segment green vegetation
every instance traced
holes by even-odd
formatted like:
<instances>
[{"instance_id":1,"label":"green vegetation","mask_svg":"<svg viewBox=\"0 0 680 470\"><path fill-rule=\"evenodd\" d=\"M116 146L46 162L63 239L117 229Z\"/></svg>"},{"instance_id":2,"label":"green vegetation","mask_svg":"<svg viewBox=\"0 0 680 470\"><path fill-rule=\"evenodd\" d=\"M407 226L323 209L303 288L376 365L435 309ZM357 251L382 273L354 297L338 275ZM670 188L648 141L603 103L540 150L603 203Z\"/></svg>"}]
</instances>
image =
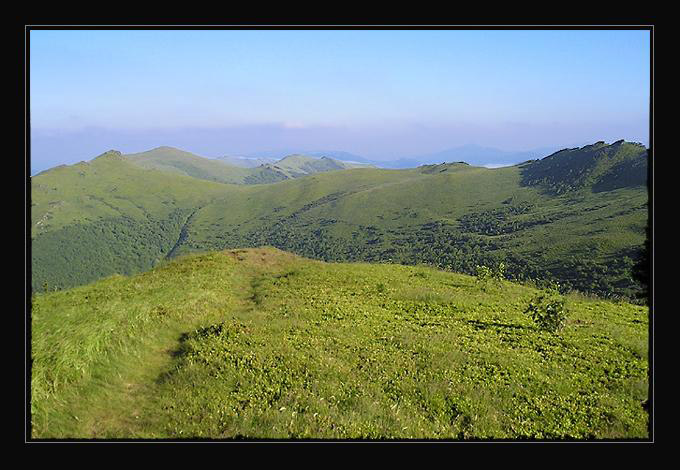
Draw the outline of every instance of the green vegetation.
<instances>
[{"instance_id":1,"label":"green vegetation","mask_svg":"<svg viewBox=\"0 0 680 470\"><path fill-rule=\"evenodd\" d=\"M476 268L476 275L478 282L485 284L492 280L499 282L505 279L505 264L501 262L498 266L494 268L490 268L486 266L482 265L483 266L477 265Z\"/></svg>"},{"instance_id":2,"label":"green vegetation","mask_svg":"<svg viewBox=\"0 0 680 470\"><path fill-rule=\"evenodd\" d=\"M541 186L545 190L554 194L559 194L576 189L591 188L595 192L609 191L620 188L632 186L645 185L647 178L647 150L642 144L630 143L620 140L610 145L600 142L581 148L563 150L541 160L526 165L523 176L525 184Z\"/></svg>"},{"instance_id":3,"label":"green vegetation","mask_svg":"<svg viewBox=\"0 0 680 470\"><path fill-rule=\"evenodd\" d=\"M180 238L181 229L195 211L218 195L225 196L230 186L195 179L190 177L137 168L125 160L119 152L108 152L90 162L54 169L33 177L31 183L31 226L32 290L43 291L46 284L49 289L73 287L113 274L130 274L150 269L167 256Z\"/></svg>"},{"instance_id":4,"label":"green vegetation","mask_svg":"<svg viewBox=\"0 0 680 470\"><path fill-rule=\"evenodd\" d=\"M539 328L553 333L563 329L566 324L567 318L567 312L565 308L565 301L557 289L549 289L532 299L525 313L529 314Z\"/></svg>"},{"instance_id":5,"label":"green vegetation","mask_svg":"<svg viewBox=\"0 0 680 470\"><path fill-rule=\"evenodd\" d=\"M594 299L572 294L564 297L569 316L559 334L541 330L524 312L540 290L502 280L481 289L475 277L427 268L384 264L340 264L307 260L269 247L192 255L162 263L151 271L131 277L114 276L83 287L35 295L32 300L32 330L31 433L33 438L193 438L334 438L537 439L648 438L648 418L644 405L648 397L648 310L642 306Z\"/></svg>"},{"instance_id":6,"label":"green vegetation","mask_svg":"<svg viewBox=\"0 0 680 470\"><path fill-rule=\"evenodd\" d=\"M149 270L165 257L171 254L189 214L187 210L177 209L161 220L145 219L135 219L127 216L103 219L87 224L73 224L41 235L33 245L32 256L32 282L34 286L52 290L80 285L115 274L122 274L126 275Z\"/></svg>"},{"instance_id":7,"label":"green vegetation","mask_svg":"<svg viewBox=\"0 0 680 470\"><path fill-rule=\"evenodd\" d=\"M201 209L194 222L191 242L182 247L182 252L268 245L326 261L386 261L405 264L429 264L445 269L474 274L476 264L494 266L504 261L508 277L519 280L540 279L557 279L566 288L606 295L634 297L641 287L631 277L631 269L641 252L647 215L647 195L644 187L638 186L597 193L588 188L555 196L544 194L541 188L521 185L522 167L491 170L460 165L446 165L433 173L429 167L423 170L357 170L318 175L265 187L253 188Z\"/></svg>"},{"instance_id":8,"label":"green vegetation","mask_svg":"<svg viewBox=\"0 0 680 470\"><path fill-rule=\"evenodd\" d=\"M140 153L125 155L128 160L139 167L173 173L210 181L236 184L243 183L244 179L251 174L247 169L226 163L225 161L200 157L189 152L166 146Z\"/></svg>"},{"instance_id":9,"label":"green vegetation","mask_svg":"<svg viewBox=\"0 0 680 470\"><path fill-rule=\"evenodd\" d=\"M645 229L647 224L646 153L641 145L619 142L562 151L542 160L494 170L457 163L426 166L405 170L365 168L331 171L332 160L293 156L278 162L276 171L240 168L244 171L260 171L252 182L267 182L272 184L237 185L213 182L173 172L141 169L129 158L111 152L88 163L54 169L32 178L32 247L35 255L33 288L77 286L111 273L128 274L143 271L163 259L187 253L269 245L315 259L327 261L386 262L411 265L426 264L453 271L476 275L476 266L504 266L506 278L541 283L547 280L559 281L564 291L577 290L602 296L636 298L644 291L644 276L632 276L644 255ZM325 171L296 178L309 169L310 159ZM99 243L94 234L105 233Z\"/></svg>"},{"instance_id":10,"label":"green vegetation","mask_svg":"<svg viewBox=\"0 0 680 470\"><path fill-rule=\"evenodd\" d=\"M356 168L367 168L371 165L347 163L327 157L316 158L303 155L290 155L274 163L263 165L266 168L272 168L282 172L289 178L294 178L316 173Z\"/></svg>"},{"instance_id":11,"label":"green vegetation","mask_svg":"<svg viewBox=\"0 0 680 470\"><path fill-rule=\"evenodd\" d=\"M250 168L234 165L223 159L210 159L198 156L188 152L167 146L136 154L124 155L127 160L140 167L189 176L204 180L234 184L267 184L315 173L361 167L365 168L368 165L351 164L325 157L319 159L302 155L291 155L272 164L268 163L256 167Z\"/></svg>"}]
</instances>

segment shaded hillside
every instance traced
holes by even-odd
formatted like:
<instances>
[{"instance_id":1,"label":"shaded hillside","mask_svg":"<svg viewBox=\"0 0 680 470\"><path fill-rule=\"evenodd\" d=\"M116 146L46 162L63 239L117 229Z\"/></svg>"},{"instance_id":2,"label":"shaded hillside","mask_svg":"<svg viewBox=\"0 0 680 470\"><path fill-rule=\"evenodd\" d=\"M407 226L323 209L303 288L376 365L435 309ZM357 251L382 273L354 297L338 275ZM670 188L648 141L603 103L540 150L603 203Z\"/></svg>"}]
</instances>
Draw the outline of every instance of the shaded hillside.
<instances>
[{"instance_id":1,"label":"shaded hillside","mask_svg":"<svg viewBox=\"0 0 680 470\"><path fill-rule=\"evenodd\" d=\"M591 188L595 192L608 191L620 188L646 185L647 173L647 150L642 144L631 143L621 140L610 145L600 142L580 148L562 150L542 159L522 165L522 185L537 186L551 193L556 194L587 188Z\"/></svg>"},{"instance_id":2,"label":"shaded hillside","mask_svg":"<svg viewBox=\"0 0 680 470\"><path fill-rule=\"evenodd\" d=\"M129 438L306 439L648 439L648 310L640 306L567 296L568 321L559 335L540 330L525 312L539 290L505 281L484 283L473 277L426 268L376 264L325 264L269 248L209 253L175 260L146 273L129 278L117 276L72 290L33 296L31 318L31 438Z\"/></svg>"}]
</instances>

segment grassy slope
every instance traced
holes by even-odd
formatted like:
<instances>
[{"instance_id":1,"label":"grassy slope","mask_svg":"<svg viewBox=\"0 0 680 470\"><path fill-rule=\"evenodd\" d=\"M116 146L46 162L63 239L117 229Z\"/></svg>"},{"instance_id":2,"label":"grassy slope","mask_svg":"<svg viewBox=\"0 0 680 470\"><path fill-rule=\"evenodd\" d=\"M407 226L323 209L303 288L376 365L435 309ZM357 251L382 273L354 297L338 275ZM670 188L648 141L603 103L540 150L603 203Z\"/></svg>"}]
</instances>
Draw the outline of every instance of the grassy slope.
<instances>
[{"instance_id":1,"label":"grassy slope","mask_svg":"<svg viewBox=\"0 0 680 470\"><path fill-rule=\"evenodd\" d=\"M235 184L266 184L315 173L366 166L347 163L328 158L317 158L301 155L291 155L274 163L250 168L235 165L220 159L207 159L182 150L170 147L160 147L143 153L124 155L128 160L140 167L189 176L210 181Z\"/></svg>"},{"instance_id":2,"label":"grassy slope","mask_svg":"<svg viewBox=\"0 0 680 470\"><path fill-rule=\"evenodd\" d=\"M206 206L198 212L189 229L189 236L178 251L185 252L267 244L325 260L357 260L372 261L390 259L411 264L423 262L470 272L476 264L496 264L504 259L516 275L553 276L581 289L632 294L633 286L626 273L643 243L647 212L647 193L643 186L596 193L588 189L557 196L546 194L539 188L520 185L523 169L515 167L490 170L462 165L447 165L444 172L425 173L421 170L355 170L316 175L267 187L252 188ZM450 240L461 236L461 245L479 245L479 253L456 253ZM524 213L504 214L495 220L493 212L524 205L530 208ZM436 240L431 239L432 223L442 224ZM575 268L582 265L584 276L575 274Z\"/></svg>"},{"instance_id":3,"label":"grassy slope","mask_svg":"<svg viewBox=\"0 0 680 470\"><path fill-rule=\"evenodd\" d=\"M523 311L536 290L512 283L480 285L473 277L420 267L359 264L329 264L307 260L270 248L194 255L164 264L147 273L128 278L118 276L76 289L36 295L32 303L32 437L84 437L451 438L647 438L647 414L641 405L647 398L647 308L569 296L570 323L560 335L538 331Z\"/></svg>"},{"instance_id":4,"label":"grassy slope","mask_svg":"<svg viewBox=\"0 0 680 470\"><path fill-rule=\"evenodd\" d=\"M186 176L141 169L130 163L118 152L113 151L105 153L89 162L56 168L31 177L31 209L33 236L74 223L124 215L139 218L151 215L164 218L176 207L187 208L205 203L217 194L224 194L228 186L202 181Z\"/></svg>"},{"instance_id":5,"label":"grassy slope","mask_svg":"<svg viewBox=\"0 0 680 470\"><path fill-rule=\"evenodd\" d=\"M283 171L288 177L293 178L316 173L338 170L357 168L363 168L370 167L367 165L347 163L327 157L316 158L303 155L290 155L274 163L267 165Z\"/></svg>"},{"instance_id":6,"label":"grassy slope","mask_svg":"<svg viewBox=\"0 0 680 470\"><path fill-rule=\"evenodd\" d=\"M114 273L129 274L149 269L168 254L180 237L182 228L197 209L208 203L219 194L223 198L233 186L198 180L191 177L137 168L116 152L108 152L90 162L50 170L32 178L31 210L32 224L31 242L32 258L32 287L39 290L46 282L49 287L70 287L92 281Z\"/></svg>"},{"instance_id":7,"label":"grassy slope","mask_svg":"<svg viewBox=\"0 0 680 470\"><path fill-rule=\"evenodd\" d=\"M647 160L647 150L642 144L626 142L621 140L610 145L600 142L580 148L562 150L553 154L526 167L524 177L525 183L541 185L549 192L558 194L578 188L592 187L595 192L605 191L630 186L646 184L647 174L646 168Z\"/></svg>"},{"instance_id":8,"label":"grassy slope","mask_svg":"<svg viewBox=\"0 0 680 470\"><path fill-rule=\"evenodd\" d=\"M239 184L243 184L245 179L252 174L250 169L239 167L217 159L208 159L171 147L160 147L149 151L136 154L130 154L125 157L142 168L159 170L216 182Z\"/></svg>"}]
</instances>

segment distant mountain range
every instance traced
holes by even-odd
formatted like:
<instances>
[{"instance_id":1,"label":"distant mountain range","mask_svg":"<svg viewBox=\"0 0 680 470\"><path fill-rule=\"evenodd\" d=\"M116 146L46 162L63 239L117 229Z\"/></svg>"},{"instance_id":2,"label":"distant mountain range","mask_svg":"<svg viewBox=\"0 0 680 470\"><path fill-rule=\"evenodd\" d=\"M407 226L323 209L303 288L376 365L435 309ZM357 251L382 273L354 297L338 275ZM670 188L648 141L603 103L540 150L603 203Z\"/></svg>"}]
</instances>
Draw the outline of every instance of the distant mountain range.
<instances>
[{"instance_id":1,"label":"distant mountain range","mask_svg":"<svg viewBox=\"0 0 680 470\"><path fill-rule=\"evenodd\" d=\"M374 167L390 169L416 168L425 165L459 162L463 162L473 166L481 166L496 167L509 166L544 157L557 150L557 147L547 147L529 151L513 152L493 148L474 145L466 145L430 154L387 161L373 160L344 151L297 151L291 150L264 152L243 156L224 156L216 158L201 157L188 152L170 147L161 147L145 152L127 155L135 163L146 168L162 169L213 181L241 184L269 183L325 171L365 167Z\"/></svg>"},{"instance_id":2,"label":"distant mountain range","mask_svg":"<svg viewBox=\"0 0 680 470\"><path fill-rule=\"evenodd\" d=\"M289 149L274 151L252 153L245 157L222 157L230 163L246 167L259 161L271 163L271 160L279 159L291 154L302 154L317 157L327 156L341 161L370 164L380 168L390 168L394 169L413 168L424 165L437 164L447 162L464 162L474 166L486 166L493 167L514 165L532 159L542 158L562 148L558 146L545 147L522 151L508 151L495 148L471 144L443 150L438 152L397 159L371 159L347 152L335 150L325 150L307 151L299 149Z\"/></svg>"},{"instance_id":3,"label":"distant mountain range","mask_svg":"<svg viewBox=\"0 0 680 470\"><path fill-rule=\"evenodd\" d=\"M474 166L485 166L490 168L506 166L521 163L527 160L542 158L564 148L559 146L544 147L523 151L508 151L495 148L470 144L443 150L438 152L393 159L372 159L349 152L338 150L306 150L299 148L292 148L257 152L241 155L226 155L218 157L198 157L200 158L224 163L233 167L252 169L268 164L273 164L290 155L301 155L317 158L325 157L346 163L371 165L380 168L400 169L409 168L415 168L423 165L436 164L447 162L464 162ZM150 151L133 154L144 166L151 167L149 160L155 160L160 151L165 156L161 165L168 169L168 155L172 154L171 147L159 147ZM35 176L44 170L39 167L31 171L31 176ZM189 155L198 156L185 151L181 150L185 157ZM579 147L588 143L581 143L571 147ZM204 161L198 166L206 166ZM174 158L180 154L175 153ZM187 159L183 158L185 164Z\"/></svg>"}]
</instances>

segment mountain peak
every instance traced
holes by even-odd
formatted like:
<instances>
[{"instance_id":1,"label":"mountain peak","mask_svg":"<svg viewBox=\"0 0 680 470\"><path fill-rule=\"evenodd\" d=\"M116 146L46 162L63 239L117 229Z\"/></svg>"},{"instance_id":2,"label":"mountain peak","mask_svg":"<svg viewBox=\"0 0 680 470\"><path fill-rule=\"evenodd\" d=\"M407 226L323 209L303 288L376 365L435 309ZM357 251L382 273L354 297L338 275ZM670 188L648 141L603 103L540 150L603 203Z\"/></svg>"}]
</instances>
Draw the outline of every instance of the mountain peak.
<instances>
[{"instance_id":1,"label":"mountain peak","mask_svg":"<svg viewBox=\"0 0 680 470\"><path fill-rule=\"evenodd\" d=\"M311 161L318 160L318 158L313 157L301 154L290 154L279 160L277 163L295 161Z\"/></svg>"},{"instance_id":2,"label":"mountain peak","mask_svg":"<svg viewBox=\"0 0 680 470\"><path fill-rule=\"evenodd\" d=\"M595 191L605 191L623 187L645 185L647 176L646 163L647 151L643 145L620 140L610 144L600 141L580 148L564 149L546 157L523 166L523 184L530 186L541 186L549 192L560 194L565 192L589 188Z\"/></svg>"},{"instance_id":3,"label":"mountain peak","mask_svg":"<svg viewBox=\"0 0 680 470\"><path fill-rule=\"evenodd\" d=\"M149 150L152 151L180 151L184 152L182 150L174 147L168 146L160 146Z\"/></svg>"},{"instance_id":4,"label":"mountain peak","mask_svg":"<svg viewBox=\"0 0 680 470\"><path fill-rule=\"evenodd\" d=\"M182 149L169 146L160 146L150 150L126 155L127 158L138 159L156 159L165 160L167 159L204 158Z\"/></svg>"},{"instance_id":5,"label":"mountain peak","mask_svg":"<svg viewBox=\"0 0 680 470\"><path fill-rule=\"evenodd\" d=\"M95 158L94 160L105 158L122 158L122 153L119 151L113 149L103 153Z\"/></svg>"}]
</instances>

